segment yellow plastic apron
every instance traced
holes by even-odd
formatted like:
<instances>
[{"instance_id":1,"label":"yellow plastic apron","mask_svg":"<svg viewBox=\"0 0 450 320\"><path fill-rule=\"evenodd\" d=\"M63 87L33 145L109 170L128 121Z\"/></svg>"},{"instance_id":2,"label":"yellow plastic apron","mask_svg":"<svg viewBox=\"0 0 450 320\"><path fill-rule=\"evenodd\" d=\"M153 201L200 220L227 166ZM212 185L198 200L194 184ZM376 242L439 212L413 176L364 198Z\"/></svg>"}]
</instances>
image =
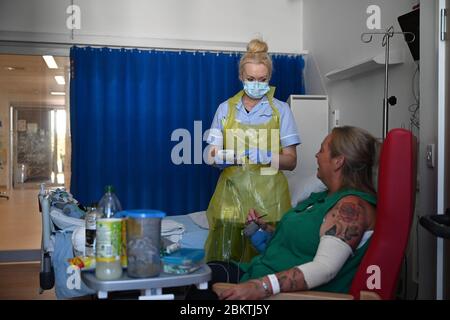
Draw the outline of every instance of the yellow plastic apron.
<instances>
[{"instance_id":1,"label":"yellow plastic apron","mask_svg":"<svg viewBox=\"0 0 450 320\"><path fill-rule=\"evenodd\" d=\"M206 213L209 224L209 233L205 245L206 261L218 260L223 261L247 262L257 254L249 239L242 235L249 209L254 208L262 215L268 215L263 219L270 223L275 224L280 220L281 216L291 208L291 202L287 179L281 171L276 171L271 175L262 174L261 169L271 165L248 164L248 158L243 165L231 166L224 169L220 176L215 190ZM280 115L273 103L275 88L271 87L270 91L266 95L272 110L272 117L267 123L258 125L244 125L236 120L236 106L242 98L244 91L240 92L228 101L228 114L223 129L224 149L235 149L235 154L239 156L238 145L239 136L233 133L240 130L253 133L248 136L257 139L266 139L267 150L271 150L272 140L277 142L279 153L281 149L279 139ZM254 142L245 139L245 150L253 146Z\"/></svg>"}]
</instances>

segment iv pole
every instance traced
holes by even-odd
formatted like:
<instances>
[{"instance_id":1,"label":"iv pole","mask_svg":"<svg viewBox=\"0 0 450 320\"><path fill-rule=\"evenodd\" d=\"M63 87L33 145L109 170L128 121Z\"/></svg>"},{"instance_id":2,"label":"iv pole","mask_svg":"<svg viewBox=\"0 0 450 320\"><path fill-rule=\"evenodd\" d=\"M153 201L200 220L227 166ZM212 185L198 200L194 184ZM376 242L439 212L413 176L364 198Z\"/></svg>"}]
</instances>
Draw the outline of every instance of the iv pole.
<instances>
[{"instance_id":1,"label":"iv pole","mask_svg":"<svg viewBox=\"0 0 450 320\"><path fill-rule=\"evenodd\" d=\"M388 131L389 109L388 87L389 81L389 64L390 44L390 40L394 35L398 34L402 34L406 36L407 34L412 36L411 40L404 40L408 43L415 42L415 34L411 32L394 32L393 26L392 26L383 32L369 32L361 34L361 38L362 42L366 43L370 43L373 39L373 35L383 35L382 46L385 47L385 73L384 88L383 111L383 141L386 136ZM367 40L366 36L370 36Z\"/></svg>"}]
</instances>

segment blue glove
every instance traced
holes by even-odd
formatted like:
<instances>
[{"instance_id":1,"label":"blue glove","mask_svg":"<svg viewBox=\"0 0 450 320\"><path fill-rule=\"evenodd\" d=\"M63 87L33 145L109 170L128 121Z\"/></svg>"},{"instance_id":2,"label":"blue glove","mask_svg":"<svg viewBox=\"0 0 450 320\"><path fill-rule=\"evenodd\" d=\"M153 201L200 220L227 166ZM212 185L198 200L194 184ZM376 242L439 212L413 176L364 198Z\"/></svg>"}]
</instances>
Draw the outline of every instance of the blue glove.
<instances>
[{"instance_id":1,"label":"blue glove","mask_svg":"<svg viewBox=\"0 0 450 320\"><path fill-rule=\"evenodd\" d=\"M258 251L260 253L264 252L272 234L268 232L261 229L258 230L258 231L253 234L250 238L252 244Z\"/></svg>"},{"instance_id":2,"label":"blue glove","mask_svg":"<svg viewBox=\"0 0 450 320\"><path fill-rule=\"evenodd\" d=\"M264 151L257 148L252 148L246 151L245 150L244 155L248 156L249 160L253 163L258 164L269 164L272 160L272 156L271 151Z\"/></svg>"}]
</instances>

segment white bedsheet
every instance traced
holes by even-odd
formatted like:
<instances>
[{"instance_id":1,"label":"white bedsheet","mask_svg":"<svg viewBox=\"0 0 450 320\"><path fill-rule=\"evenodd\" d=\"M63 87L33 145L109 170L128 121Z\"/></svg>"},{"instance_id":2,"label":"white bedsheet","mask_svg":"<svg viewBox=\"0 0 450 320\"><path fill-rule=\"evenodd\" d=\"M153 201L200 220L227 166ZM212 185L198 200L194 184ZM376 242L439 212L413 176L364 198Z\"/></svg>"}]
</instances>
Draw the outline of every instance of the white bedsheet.
<instances>
[{"instance_id":1,"label":"white bedsheet","mask_svg":"<svg viewBox=\"0 0 450 320\"><path fill-rule=\"evenodd\" d=\"M209 229L209 226L208 221L206 215L206 211L198 211L200 212L196 212L188 214L188 215L194 223L198 226L203 229Z\"/></svg>"}]
</instances>

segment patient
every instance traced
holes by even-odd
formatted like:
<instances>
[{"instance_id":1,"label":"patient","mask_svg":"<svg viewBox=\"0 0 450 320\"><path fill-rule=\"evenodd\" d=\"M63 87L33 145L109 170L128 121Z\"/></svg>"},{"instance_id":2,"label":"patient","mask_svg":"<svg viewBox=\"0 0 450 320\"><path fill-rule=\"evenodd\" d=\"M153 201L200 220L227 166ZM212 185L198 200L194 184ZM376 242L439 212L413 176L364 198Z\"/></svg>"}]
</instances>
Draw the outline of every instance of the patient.
<instances>
[{"instance_id":1,"label":"patient","mask_svg":"<svg viewBox=\"0 0 450 320\"><path fill-rule=\"evenodd\" d=\"M256 210L250 210L247 220L257 222L260 226L258 239L252 238L254 243L262 252L248 263L239 264L217 261L207 263L212 270L212 279L209 285L219 282L229 282L237 284L217 294L211 290L198 290L192 287L187 295L186 299L262 299L277 293L313 289L323 291L347 293L358 266L368 246L368 239L372 233L375 222L376 193L374 188L372 167L376 164L378 157L378 141L363 129L347 126L335 128L324 140L319 151L316 155L318 167L317 176L327 186L327 191L312 194L309 198L287 212L276 227L267 225ZM261 239L266 239L265 243L261 243Z\"/></svg>"}]
</instances>

